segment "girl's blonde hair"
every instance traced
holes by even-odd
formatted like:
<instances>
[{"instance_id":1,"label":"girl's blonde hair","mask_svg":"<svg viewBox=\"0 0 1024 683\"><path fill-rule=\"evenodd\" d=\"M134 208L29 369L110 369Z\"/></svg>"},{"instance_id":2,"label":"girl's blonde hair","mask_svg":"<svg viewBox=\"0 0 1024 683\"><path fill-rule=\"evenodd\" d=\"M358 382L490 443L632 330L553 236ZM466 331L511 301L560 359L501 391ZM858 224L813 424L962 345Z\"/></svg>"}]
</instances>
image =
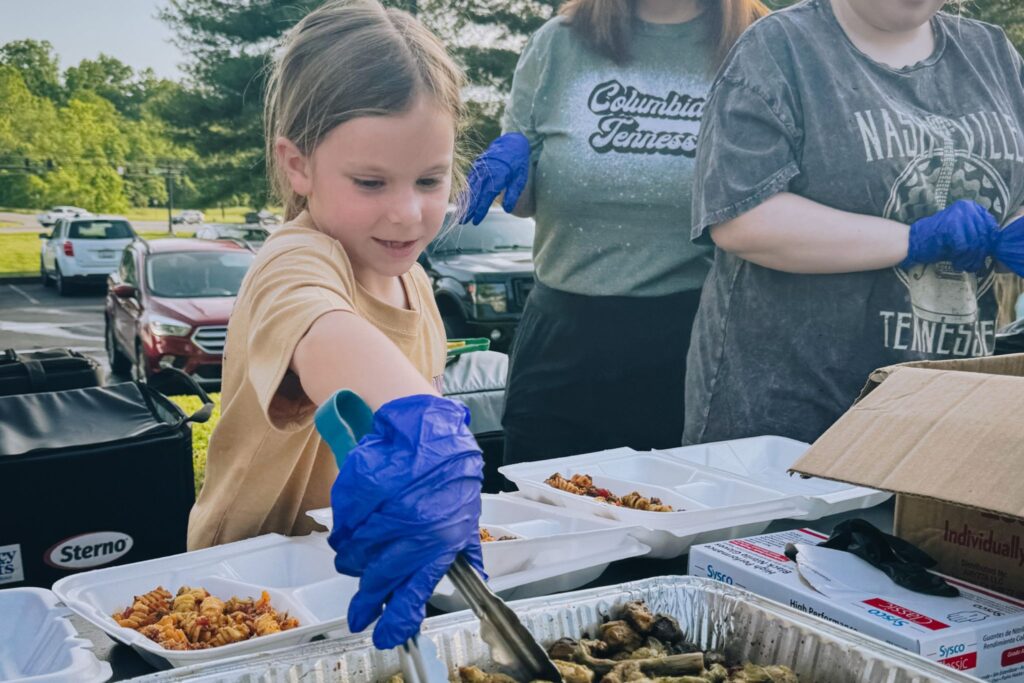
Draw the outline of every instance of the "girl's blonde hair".
<instances>
[{"instance_id":1,"label":"girl's blonde hair","mask_svg":"<svg viewBox=\"0 0 1024 683\"><path fill-rule=\"evenodd\" d=\"M457 139L465 120L461 95L465 77L438 39L412 16L397 9L386 9L376 0L330 0L304 17L285 36L280 57L274 62L266 93L264 111L267 165L271 186L284 206L285 220L291 220L307 207L306 197L295 194L274 155L274 140L280 136L292 141L304 155L310 155L331 130L342 123L361 116L382 116L405 113L420 95L427 95L455 120ZM451 196L456 196L464 184L462 157L457 143Z\"/></svg>"},{"instance_id":2,"label":"girl's blonde hair","mask_svg":"<svg viewBox=\"0 0 1024 683\"><path fill-rule=\"evenodd\" d=\"M635 0L569 0L559 12L567 18L573 30L596 52L620 64L627 63L631 57L631 23L635 15ZM721 65L730 49L745 29L757 19L769 13L767 6L760 0L701 0L704 12L709 14L712 34L714 42L712 68L716 69Z\"/></svg>"}]
</instances>

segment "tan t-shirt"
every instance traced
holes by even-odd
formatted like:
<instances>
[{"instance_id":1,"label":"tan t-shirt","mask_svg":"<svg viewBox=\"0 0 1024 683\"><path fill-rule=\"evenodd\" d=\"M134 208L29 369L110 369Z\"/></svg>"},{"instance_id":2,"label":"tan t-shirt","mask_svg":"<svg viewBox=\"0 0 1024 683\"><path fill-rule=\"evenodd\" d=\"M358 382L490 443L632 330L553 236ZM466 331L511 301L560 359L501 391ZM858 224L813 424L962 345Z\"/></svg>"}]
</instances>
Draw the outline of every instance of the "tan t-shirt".
<instances>
[{"instance_id":1,"label":"tan t-shirt","mask_svg":"<svg viewBox=\"0 0 1024 683\"><path fill-rule=\"evenodd\" d=\"M395 308L373 297L355 281L349 260L338 241L316 230L306 212L274 232L262 247L242 285L230 319L225 350L222 387L222 416L210 439L205 483L190 514L187 546L191 550L273 532L289 535L305 534L317 528L305 511L330 506L330 490L338 471L331 449L320 439L313 422L316 406L306 397L289 365L297 344L318 318L331 311L351 311L372 323L393 341L427 380L439 386L445 363L445 334L427 276L418 264L401 278L412 310ZM357 352L338 339L338 353Z\"/></svg>"}]
</instances>

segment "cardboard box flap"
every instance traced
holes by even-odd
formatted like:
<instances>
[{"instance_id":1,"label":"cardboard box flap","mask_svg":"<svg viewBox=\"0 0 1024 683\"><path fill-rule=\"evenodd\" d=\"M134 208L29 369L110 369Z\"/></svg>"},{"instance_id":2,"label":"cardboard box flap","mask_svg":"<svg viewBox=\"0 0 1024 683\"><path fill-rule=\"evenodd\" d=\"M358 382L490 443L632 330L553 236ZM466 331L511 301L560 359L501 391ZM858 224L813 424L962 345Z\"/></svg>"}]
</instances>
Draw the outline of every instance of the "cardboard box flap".
<instances>
[{"instance_id":1,"label":"cardboard box flap","mask_svg":"<svg viewBox=\"0 0 1024 683\"><path fill-rule=\"evenodd\" d=\"M861 400L879 385L897 368L910 367L980 373L1024 377L1024 353L1018 354L938 361L919 361L889 366L873 371L869 377L857 400Z\"/></svg>"},{"instance_id":2,"label":"cardboard box flap","mask_svg":"<svg viewBox=\"0 0 1024 683\"><path fill-rule=\"evenodd\" d=\"M834 424L791 468L795 472L894 492L936 499L1024 519L1024 378L1008 371L1017 368L1024 376L1024 356L1007 356L1004 364L989 362L988 367L1000 367L1008 372L996 375L988 370L960 371L920 367L896 366L876 372L871 378L880 382Z\"/></svg>"}]
</instances>

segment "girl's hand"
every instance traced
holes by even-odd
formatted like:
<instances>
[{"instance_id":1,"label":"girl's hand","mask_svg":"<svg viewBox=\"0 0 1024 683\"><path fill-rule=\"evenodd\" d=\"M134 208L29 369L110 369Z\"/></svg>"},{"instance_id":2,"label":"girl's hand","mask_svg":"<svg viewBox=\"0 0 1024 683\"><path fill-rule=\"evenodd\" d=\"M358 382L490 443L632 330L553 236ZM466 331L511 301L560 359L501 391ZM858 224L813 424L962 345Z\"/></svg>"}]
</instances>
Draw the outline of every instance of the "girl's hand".
<instances>
[{"instance_id":1,"label":"girl's hand","mask_svg":"<svg viewBox=\"0 0 1024 683\"><path fill-rule=\"evenodd\" d=\"M468 427L469 411L462 403L430 395L416 395L389 401L374 414L373 428L346 457L331 492L334 520L329 542L336 553L335 567L342 574L361 577L359 590L348 607L349 629L357 633L379 618L372 638L379 649L395 648L419 631L429 597L456 557L462 552L479 571L484 572L479 536L483 466L482 454Z\"/></svg>"},{"instance_id":2,"label":"girl's hand","mask_svg":"<svg viewBox=\"0 0 1024 683\"><path fill-rule=\"evenodd\" d=\"M496 197L503 192L502 208L511 214L528 180L530 161L530 145L523 133L511 132L503 135L493 141L485 152L474 161L468 179L468 196L466 212L460 223L464 224L471 221L475 225L479 225L486 215Z\"/></svg>"}]
</instances>

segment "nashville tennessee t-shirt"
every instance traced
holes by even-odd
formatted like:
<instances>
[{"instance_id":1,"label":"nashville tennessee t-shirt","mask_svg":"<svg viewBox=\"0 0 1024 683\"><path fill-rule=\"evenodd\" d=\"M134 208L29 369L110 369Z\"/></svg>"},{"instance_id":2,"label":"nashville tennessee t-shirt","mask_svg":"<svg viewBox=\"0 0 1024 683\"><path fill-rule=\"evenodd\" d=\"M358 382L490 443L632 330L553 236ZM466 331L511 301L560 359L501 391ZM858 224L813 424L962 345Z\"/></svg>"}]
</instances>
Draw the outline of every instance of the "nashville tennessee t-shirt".
<instances>
[{"instance_id":1,"label":"nashville tennessee t-shirt","mask_svg":"<svg viewBox=\"0 0 1024 683\"><path fill-rule=\"evenodd\" d=\"M656 24L633 20L630 62L620 65L590 49L560 16L552 19L532 36L519 59L502 129L521 132L530 140L533 160L532 176L536 203L535 269L537 278L547 286L572 293L595 296L659 296L700 288L710 266L711 248L690 242L690 195L700 122L711 77L710 21L703 15L682 24Z\"/></svg>"},{"instance_id":2,"label":"nashville tennessee t-shirt","mask_svg":"<svg viewBox=\"0 0 1024 683\"><path fill-rule=\"evenodd\" d=\"M1024 92L1022 60L998 27L940 12L931 22L936 47L928 59L905 68L892 68L869 59L852 44L834 17L829 0L808 0L757 22L737 43L714 87L704 117L694 192L693 237L707 242L709 227L733 219L780 191L788 191L847 212L886 217L908 225L964 198L985 206L1001 224L1024 204ZM955 272L948 263L843 274L817 275L790 274L765 268L718 250L702 299L688 359L685 444L773 433L812 442L852 404L873 368L911 360L965 358L993 353L996 311L991 264L979 273Z\"/></svg>"}]
</instances>

